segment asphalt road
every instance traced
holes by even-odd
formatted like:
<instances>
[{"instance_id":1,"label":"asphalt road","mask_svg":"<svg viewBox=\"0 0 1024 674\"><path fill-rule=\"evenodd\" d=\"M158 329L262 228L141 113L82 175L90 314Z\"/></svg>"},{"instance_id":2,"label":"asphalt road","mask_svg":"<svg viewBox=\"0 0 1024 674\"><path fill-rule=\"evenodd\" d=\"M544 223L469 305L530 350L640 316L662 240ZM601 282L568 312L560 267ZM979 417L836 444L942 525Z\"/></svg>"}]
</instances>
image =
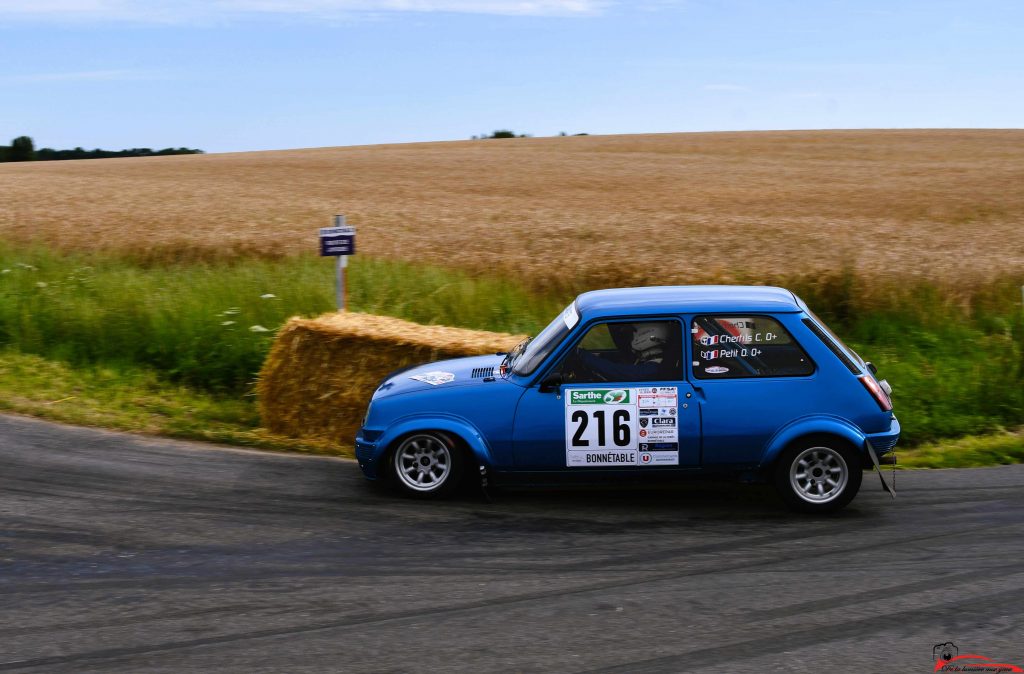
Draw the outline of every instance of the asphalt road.
<instances>
[{"instance_id":1,"label":"asphalt road","mask_svg":"<svg viewBox=\"0 0 1024 674\"><path fill-rule=\"evenodd\" d=\"M840 516L816 518L787 513L767 488L701 482L654 490L587 490L502 493L490 504L469 496L450 502L420 504L365 485L352 461L242 451L63 426L0 415L0 671L57 672L370 672L441 671L676 672L932 672L932 646L951 639L961 650L1024 666L1024 467L899 473L895 503L881 491L876 475L866 475L862 494Z\"/></svg>"}]
</instances>

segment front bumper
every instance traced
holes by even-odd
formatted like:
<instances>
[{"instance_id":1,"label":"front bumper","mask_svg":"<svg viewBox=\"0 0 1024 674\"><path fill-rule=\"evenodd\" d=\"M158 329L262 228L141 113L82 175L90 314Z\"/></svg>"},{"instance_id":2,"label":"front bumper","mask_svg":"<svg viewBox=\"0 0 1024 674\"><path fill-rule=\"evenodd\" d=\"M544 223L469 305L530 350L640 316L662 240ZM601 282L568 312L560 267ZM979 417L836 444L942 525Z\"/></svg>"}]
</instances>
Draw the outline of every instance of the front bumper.
<instances>
[{"instance_id":1,"label":"front bumper","mask_svg":"<svg viewBox=\"0 0 1024 674\"><path fill-rule=\"evenodd\" d=\"M373 431L361 427L356 436L355 443L355 457L364 475L367 479L374 480L378 478L379 463L377 441L383 433L380 431Z\"/></svg>"}]
</instances>

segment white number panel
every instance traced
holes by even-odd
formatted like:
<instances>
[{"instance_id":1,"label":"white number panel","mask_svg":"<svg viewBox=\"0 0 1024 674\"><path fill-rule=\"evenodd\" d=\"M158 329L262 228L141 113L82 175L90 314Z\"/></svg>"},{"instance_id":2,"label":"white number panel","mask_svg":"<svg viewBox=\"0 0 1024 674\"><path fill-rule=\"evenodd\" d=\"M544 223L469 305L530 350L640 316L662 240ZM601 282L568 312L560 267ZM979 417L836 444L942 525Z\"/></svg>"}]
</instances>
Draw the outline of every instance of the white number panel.
<instances>
[{"instance_id":1,"label":"white number panel","mask_svg":"<svg viewBox=\"0 0 1024 674\"><path fill-rule=\"evenodd\" d=\"M677 414L678 395L676 387L645 387L620 389L598 388L571 388L565 390L566 465L570 467L585 467L679 465Z\"/></svg>"}]
</instances>

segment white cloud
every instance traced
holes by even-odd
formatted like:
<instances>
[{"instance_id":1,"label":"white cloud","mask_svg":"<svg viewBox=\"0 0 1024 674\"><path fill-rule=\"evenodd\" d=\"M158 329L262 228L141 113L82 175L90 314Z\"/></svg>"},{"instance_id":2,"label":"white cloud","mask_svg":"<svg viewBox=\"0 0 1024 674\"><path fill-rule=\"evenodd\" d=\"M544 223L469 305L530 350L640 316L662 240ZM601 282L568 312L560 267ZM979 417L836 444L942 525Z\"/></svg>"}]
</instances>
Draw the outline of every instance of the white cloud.
<instances>
[{"instance_id":1,"label":"white cloud","mask_svg":"<svg viewBox=\"0 0 1024 674\"><path fill-rule=\"evenodd\" d=\"M744 92L749 91L748 87L732 84L721 83L717 84L708 84L703 86L704 90L714 91L735 92Z\"/></svg>"},{"instance_id":2,"label":"white cloud","mask_svg":"<svg viewBox=\"0 0 1024 674\"><path fill-rule=\"evenodd\" d=\"M169 22L249 17L268 14L319 17L332 17L355 13L378 12L439 12L539 16L579 16L597 14L611 4L611 0L177 0L0 0L0 17L58 21L71 20Z\"/></svg>"}]
</instances>

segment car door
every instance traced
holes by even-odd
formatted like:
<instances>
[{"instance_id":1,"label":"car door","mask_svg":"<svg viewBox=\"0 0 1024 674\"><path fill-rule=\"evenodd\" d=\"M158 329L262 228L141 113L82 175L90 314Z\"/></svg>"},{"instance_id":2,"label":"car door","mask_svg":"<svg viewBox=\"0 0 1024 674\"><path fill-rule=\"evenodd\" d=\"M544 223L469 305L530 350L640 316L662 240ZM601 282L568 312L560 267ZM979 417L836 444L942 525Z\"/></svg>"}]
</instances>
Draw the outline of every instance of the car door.
<instances>
[{"instance_id":1,"label":"car door","mask_svg":"<svg viewBox=\"0 0 1024 674\"><path fill-rule=\"evenodd\" d=\"M613 470L624 471L695 468L700 465L700 418L692 387L683 375L682 321L674 317L636 318L596 321L582 329L580 338L556 355L535 383L526 389L517 408L513 431L514 464L518 470L555 471ZM658 357L651 357L652 345L660 347Z\"/></svg>"},{"instance_id":2,"label":"car door","mask_svg":"<svg viewBox=\"0 0 1024 674\"><path fill-rule=\"evenodd\" d=\"M752 466L758 463L766 443L781 427L821 406L820 398L829 394L816 379L816 365L784 324L796 315L705 314L692 316L691 332L691 376L701 411L703 438L703 462L705 466Z\"/></svg>"}]
</instances>

